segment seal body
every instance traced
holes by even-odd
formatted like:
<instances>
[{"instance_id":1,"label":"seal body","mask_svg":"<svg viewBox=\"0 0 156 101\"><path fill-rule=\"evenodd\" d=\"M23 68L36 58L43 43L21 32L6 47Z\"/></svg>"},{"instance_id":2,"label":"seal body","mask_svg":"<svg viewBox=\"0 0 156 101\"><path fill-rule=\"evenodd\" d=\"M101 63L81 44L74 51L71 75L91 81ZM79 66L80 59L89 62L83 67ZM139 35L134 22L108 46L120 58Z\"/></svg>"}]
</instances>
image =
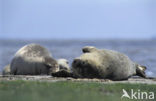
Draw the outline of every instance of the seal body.
<instances>
[{"instance_id":1,"label":"seal body","mask_svg":"<svg viewBox=\"0 0 156 101\"><path fill-rule=\"evenodd\" d=\"M46 75L50 73L50 72L54 72L58 71L59 68L58 67L57 61L54 59L52 57L49 51L45 48L37 44L31 44L27 45L18 50L13 59L12 60L10 68L11 70L11 74L16 75L42 75L40 74Z\"/></svg>"},{"instance_id":2,"label":"seal body","mask_svg":"<svg viewBox=\"0 0 156 101\"><path fill-rule=\"evenodd\" d=\"M85 47L82 49L83 53L80 57L79 57L75 59L74 60L72 64L72 68L73 74L77 75L78 77L85 78L99 78L104 79L119 80L123 80L127 79L132 76L137 74L136 71L138 65L129 59L129 57L121 53L115 51L103 49L98 49L94 47Z\"/></svg>"}]
</instances>

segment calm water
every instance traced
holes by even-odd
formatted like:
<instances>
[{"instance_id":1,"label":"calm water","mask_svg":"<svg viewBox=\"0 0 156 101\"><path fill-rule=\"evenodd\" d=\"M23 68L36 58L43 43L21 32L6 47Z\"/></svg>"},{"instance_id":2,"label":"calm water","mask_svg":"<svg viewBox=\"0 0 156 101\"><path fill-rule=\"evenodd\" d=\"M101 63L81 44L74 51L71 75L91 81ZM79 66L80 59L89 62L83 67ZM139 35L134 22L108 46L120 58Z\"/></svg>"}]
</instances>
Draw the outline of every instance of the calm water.
<instances>
[{"instance_id":1,"label":"calm water","mask_svg":"<svg viewBox=\"0 0 156 101\"><path fill-rule=\"evenodd\" d=\"M139 63L140 64L147 66L147 72L146 72L148 76L155 76L156 78L156 40L138 40L140 41L132 40L34 40L36 41L32 40L0 40L0 71L2 71L3 67L8 64L9 64L15 53L18 49L27 44L32 43L37 43L42 45L49 49L55 59L64 58L68 59L70 62L71 63L74 58L80 56L82 52L81 53L81 48L88 45L97 47L98 48L103 48L115 50L126 54L127 55L134 61Z\"/></svg>"}]
</instances>

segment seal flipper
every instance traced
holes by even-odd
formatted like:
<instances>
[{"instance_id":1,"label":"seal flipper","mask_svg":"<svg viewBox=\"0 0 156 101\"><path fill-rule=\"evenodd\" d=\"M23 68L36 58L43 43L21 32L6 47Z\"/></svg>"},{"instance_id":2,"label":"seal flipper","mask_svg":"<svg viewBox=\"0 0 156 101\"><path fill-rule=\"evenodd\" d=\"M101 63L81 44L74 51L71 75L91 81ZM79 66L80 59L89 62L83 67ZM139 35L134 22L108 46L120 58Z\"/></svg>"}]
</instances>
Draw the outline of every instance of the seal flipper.
<instances>
[{"instance_id":1,"label":"seal flipper","mask_svg":"<svg viewBox=\"0 0 156 101\"><path fill-rule=\"evenodd\" d=\"M145 73L146 68L147 67L138 65L136 68L136 75L144 78L148 78L147 77Z\"/></svg>"},{"instance_id":2,"label":"seal flipper","mask_svg":"<svg viewBox=\"0 0 156 101\"><path fill-rule=\"evenodd\" d=\"M93 52L97 50L94 46L86 46L82 48L82 52L84 53L88 53Z\"/></svg>"}]
</instances>

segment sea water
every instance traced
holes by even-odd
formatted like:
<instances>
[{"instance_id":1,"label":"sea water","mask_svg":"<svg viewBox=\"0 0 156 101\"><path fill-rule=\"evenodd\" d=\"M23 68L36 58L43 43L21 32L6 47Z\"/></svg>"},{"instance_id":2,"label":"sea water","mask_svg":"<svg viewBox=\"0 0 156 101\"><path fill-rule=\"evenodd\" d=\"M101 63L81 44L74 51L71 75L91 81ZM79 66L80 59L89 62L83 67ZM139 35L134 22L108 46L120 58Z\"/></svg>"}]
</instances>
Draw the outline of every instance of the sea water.
<instances>
[{"instance_id":1,"label":"sea water","mask_svg":"<svg viewBox=\"0 0 156 101\"><path fill-rule=\"evenodd\" d=\"M52 55L55 59L64 58L68 60L69 60L71 66L71 64L73 59L76 57L80 56L82 53L82 47L87 46L94 46L98 48L102 48L114 50L121 52L129 56L131 60L132 60L142 65L145 65L147 68L146 74L149 76L153 76L156 77L156 40L97 40L93 40L89 39L91 40L0 40L0 72L1 72L5 65L9 64L11 61L16 51L26 44L35 43L42 45L48 49L52 54Z\"/></svg>"}]
</instances>

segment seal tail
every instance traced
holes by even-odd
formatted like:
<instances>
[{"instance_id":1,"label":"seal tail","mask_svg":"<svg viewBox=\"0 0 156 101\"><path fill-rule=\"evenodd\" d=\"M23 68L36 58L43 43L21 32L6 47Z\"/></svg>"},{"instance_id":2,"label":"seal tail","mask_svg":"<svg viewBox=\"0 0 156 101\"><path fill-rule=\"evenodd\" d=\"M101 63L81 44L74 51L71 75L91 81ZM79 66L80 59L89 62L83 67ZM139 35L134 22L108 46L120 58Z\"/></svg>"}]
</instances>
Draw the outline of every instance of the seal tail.
<instances>
[{"instance_id":1,"label":"seal tail","mask_svg":"<svg viewBox=\"0 0 156 101\"><path fill-rule=\"evenodd\" d=\"M136 68L136 75L144 78L148 78L147 77L145 73L145 70L148 69L144 66L138 65Z\"/></svg>"}]
</instances>

